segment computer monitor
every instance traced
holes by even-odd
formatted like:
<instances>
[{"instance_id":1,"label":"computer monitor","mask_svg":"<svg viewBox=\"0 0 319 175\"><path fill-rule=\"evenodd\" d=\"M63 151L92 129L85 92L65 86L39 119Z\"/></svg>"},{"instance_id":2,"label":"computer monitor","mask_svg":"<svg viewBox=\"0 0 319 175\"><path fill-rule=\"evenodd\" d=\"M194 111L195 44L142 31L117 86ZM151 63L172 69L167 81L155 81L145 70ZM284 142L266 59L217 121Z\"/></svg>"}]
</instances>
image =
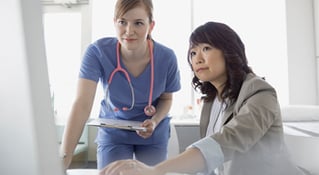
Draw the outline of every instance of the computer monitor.
<instances>
[{"instance_id":1,"label":"computer monitor","mask_svg":"<svg viewBox=\"0 0 319 175\"><path fill-rule=\"evenodd\" d=\"M64 175L62 163L58 155L58 145L53 113L51 108L49 84L44 43L42 20L41 0L1 0L0 11L0 57L1 61L0 66L0 141L0 175Z\"/></svg>"}]
</instances>

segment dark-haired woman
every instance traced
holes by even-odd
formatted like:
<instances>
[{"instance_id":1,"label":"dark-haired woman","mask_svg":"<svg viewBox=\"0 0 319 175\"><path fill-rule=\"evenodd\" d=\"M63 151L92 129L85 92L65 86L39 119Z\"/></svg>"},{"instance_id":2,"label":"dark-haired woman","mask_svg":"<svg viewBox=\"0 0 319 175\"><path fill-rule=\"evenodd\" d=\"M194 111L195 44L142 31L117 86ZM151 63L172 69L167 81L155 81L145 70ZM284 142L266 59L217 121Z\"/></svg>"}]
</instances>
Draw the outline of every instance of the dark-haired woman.
<instances>
[{"instance_id":1,"label":"dark-haired woman","mask_svg":"<svg viewBox=\"0 0 319 175\"><path fill-rule=\"evenodd\" d=\"M222 23L214 22L209 22L198 27L190 36L190 43L188 55L188 61L194 74L192 82L194 88L199 90L203 95L203 106L201 114L200 129L202 139L193 144L184 152L174 158L165 161L151 167L134 160L124 160L115 162L106 167L100 174L111 175L115 175L121 173L121 175L163 175L168 172L187 173L191 174L196 173L226 175L296 175L303 174L290 160L284 141L284 136L280 108L275 89L262 78L256 75L248 65L245 53L245 48L239 36L228 26Z\"/></svg>"}]
</instances>

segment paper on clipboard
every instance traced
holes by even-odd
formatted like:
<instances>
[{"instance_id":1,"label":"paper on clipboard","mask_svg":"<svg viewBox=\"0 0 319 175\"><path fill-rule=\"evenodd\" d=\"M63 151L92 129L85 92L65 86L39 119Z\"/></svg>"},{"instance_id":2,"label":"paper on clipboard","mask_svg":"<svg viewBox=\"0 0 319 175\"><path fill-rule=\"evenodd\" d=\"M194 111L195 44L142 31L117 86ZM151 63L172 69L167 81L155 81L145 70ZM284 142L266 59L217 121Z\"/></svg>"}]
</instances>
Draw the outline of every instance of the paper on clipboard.
<instances>
[{"instance_id":1,"label":"paper on clipboard","mask_svg":"<svg viewBox=\"0 0 319 175\"><path fill-rule=\"evenodd\" d=\"M100 118L96 118L94 119L90 119L87 121L87 125L89 126L104 127L115 128L128 130L135 131L141 131L145 132L146 130L146 128L145 127L141 127L142 122L129 120L112 119Z\"/></svg>"}]
</instances>

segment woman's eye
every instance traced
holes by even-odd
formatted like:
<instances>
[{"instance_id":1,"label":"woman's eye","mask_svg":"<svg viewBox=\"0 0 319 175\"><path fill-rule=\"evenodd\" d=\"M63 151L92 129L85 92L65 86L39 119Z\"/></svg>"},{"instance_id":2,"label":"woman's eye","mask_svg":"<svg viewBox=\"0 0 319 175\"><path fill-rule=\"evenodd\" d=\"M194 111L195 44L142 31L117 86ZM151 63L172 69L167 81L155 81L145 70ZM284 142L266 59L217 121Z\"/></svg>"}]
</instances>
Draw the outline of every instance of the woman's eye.
<instances>
[{"instance_id":1,"label":"woman's eye","mask_svg":"<svg viewBox=\"0 0 319 175\"><path fill-rule=\"evenodd\" d=\"M196 55L196 52L192 51L190 53L190 58L191 58Z\"/></svg>"},{"instance_id":2,"label":"woman's eye","mask_svg":"<svg viewBox=\"0 0 319 175\"><path fill-rule=\"evenodd\" d=\"M126 25L126 22L122 20L120 20L119 19L118 24L122 25Z\"/></svg>"},{"instance_id":3,"label":"woman's eye","mask_svg":"<svg viewBox=\"0 0 319 175\"><path fill-rule=\"evenodd\" d=\"M203 47L203 51L206 51L210 49L210 47L206 46L207 47Z\"/></svg>"},{"instance_id":4,"label":"woman's eye","mask_svg":"<svg viewBox=\"0 0 319 175\"><path fill-rule=\"evenodd\" d=\"M144 23L142 22L136 22L135 24L139 26L144 25Z\"/></svg>"}]
</instances>

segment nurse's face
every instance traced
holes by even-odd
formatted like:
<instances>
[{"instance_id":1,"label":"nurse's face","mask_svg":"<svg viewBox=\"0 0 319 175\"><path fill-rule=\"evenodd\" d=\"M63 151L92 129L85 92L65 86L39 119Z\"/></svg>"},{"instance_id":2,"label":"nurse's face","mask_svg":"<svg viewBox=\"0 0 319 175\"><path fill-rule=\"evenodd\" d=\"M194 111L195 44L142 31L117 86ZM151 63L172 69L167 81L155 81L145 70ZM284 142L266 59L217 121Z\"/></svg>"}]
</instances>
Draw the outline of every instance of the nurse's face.
<instances>
[{"instance_id":1,"label":"nurse's face","mask_svg":"<svg viewBox=\"0 0 319 175\"><path fill-rule=\"evenodd\" d=\"M117 33L117 37L122 46L129 50L133 50L146 45L146 40L148 35L151 34L154 24L154 22L150 22L149 18L145 9L143 6L138 6L126 12L123 16L119 18L114 20L115 28Z\"/></svg>"},{"instance_id":2,"label":"nurse's face","mask_svg":"<svg viewBox=\"0 0 319 175\"><path fill-rule=\"evenodd\" d=\"M218 89L226 82L227 78L226 68L225 61L222 51L208 44L204 43L199 43L201 44L196 45L190 50L190 54L191 64L194 72L197 77L202 81L206 81L211 83Z\"/></svg>"}]
</instances>

